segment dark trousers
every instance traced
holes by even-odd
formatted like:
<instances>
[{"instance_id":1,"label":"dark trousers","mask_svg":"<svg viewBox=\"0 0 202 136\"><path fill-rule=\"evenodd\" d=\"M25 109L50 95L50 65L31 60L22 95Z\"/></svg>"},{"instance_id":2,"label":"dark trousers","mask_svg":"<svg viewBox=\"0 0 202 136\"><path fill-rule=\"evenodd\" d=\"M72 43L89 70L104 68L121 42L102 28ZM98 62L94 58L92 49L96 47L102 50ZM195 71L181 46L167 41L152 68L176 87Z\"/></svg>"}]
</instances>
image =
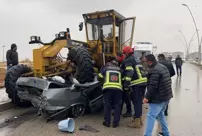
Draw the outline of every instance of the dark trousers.
<instances>
[{"instance_id":1,"label":"dark trousers","mask_svg":"<svg viewBox=\"0 0 202 136\"><path fill-rule=\"evenodd\" d=\"M122 99L122 91L114 89L115 90L109 89L111 90L105 90L105 93L103 94L104 110L104 118L106 123L109 124L111 123L111 112L113 106L114 109L114 119L113 124L117 125L119 123L120 119L120 114Z\"/></svg>"},{"instance_id":2,"label":"dark trousers","mask_svg":"<svg viewBox=\"0 0 202 136\"><path fill-rule=\"evenodd\" d=\"M177 75L179 75L179 70L180 72L180 76L182 73L182 66L176 66Z\"/></svg>"},{"instance_id":3,"label":"dark trousers","mask_svg":"<svg viewBox=\"0 0 202 136\"><path fill-rule=\"evenodd\" d=\"M143 100L146 88L146 86L134 86L132 87L131 98L132 102L133 102L135 114L134 115L135 118L140 118L142 115L142 100Z\"/></svg>"},{"instance_id":4,"label":"dark trousers","mask_svg":"<svg viewBox=\"0 0 202 136\"><path fill-rule=\"evenodd\" d=\"M122 101L121 112L124 104L125 102L126 106L127 112L131 113L132 111L131 105L131 101L129 91L124 91L122 97Z\"/></svg>"}]
</instances>

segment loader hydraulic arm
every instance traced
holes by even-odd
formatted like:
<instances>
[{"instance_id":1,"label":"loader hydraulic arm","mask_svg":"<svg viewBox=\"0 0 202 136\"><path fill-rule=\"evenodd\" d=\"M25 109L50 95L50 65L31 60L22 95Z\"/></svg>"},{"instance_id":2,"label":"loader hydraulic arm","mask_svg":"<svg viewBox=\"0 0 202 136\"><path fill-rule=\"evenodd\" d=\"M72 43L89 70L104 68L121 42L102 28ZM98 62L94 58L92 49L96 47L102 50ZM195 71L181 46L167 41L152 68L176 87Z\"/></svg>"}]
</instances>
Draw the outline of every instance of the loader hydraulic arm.
<instances>
[{"instance_id":1,"label":"loader hydraulic arm","mask_svg":"<svg viewBox=\"0 0 202 136\"><path fill-rule=\"evenodd\" d=\"M63 49L61 48L67 47L67 44L70 39L69 29L66 30L68 31L63 32L58 33L60 34L56 34L56 38L50 43L42 43L40 37L34 36L33 35L30 39L32 40L28 43L32 44L39 43L43 45L42 47L33 50L33 75L36 77L40 77L45 76L58 72L58 73L61 72L57 67L61 67L65 70L67 70L67 63L62 62L62 60L58 60L61 58L58 58L58 53ZM55 69L57 71L52 71ZM72 71L70 70L69 70L70 72Z\"/></svg>"},{"instance_id":2,"label":"loader hydraulic arm","mask_svg":"<svg viewBox=\"0 0 202 136\"><path fill-rule=\"evenodd\" d=\"M41 46L43 47L36 49L33 50L33 61L34 67L33 65L34 71L34 75L37 77L42 77L42 76L47 74L46 72L46 68L47 68L52 65L55 65L53 61L55 60L53 58L57 56L57 55L61 50L63 48L67 45L67 41L66 39L64 40L56 40L53 44Z\"/></svg>"}]
</instances>

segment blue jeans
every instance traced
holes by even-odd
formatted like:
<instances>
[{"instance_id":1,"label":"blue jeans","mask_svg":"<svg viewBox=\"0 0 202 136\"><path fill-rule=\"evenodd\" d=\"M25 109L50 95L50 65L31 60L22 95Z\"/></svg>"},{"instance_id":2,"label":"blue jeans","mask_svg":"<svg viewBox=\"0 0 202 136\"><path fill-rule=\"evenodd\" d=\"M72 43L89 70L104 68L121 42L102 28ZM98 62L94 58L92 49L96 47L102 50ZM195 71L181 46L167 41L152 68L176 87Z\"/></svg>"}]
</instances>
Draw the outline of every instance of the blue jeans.
<instances>
[{"instance_id":1,"label":"blue jeans","mask_svg":"<svg viewBox=\"0 0 202 136\"><path fill-rule=\"evenodd\" d=\"M149 111L147 115L147 120L146 131L144 136L152 136L152 133L153 129L156 119L160 122L162 128L163 134L165 136L170 136L169 133L167 122L165 117L164 113L169 102L170 101L165 101L167 102L157 103L149 103Z\"/></svg>"}]
</instances>

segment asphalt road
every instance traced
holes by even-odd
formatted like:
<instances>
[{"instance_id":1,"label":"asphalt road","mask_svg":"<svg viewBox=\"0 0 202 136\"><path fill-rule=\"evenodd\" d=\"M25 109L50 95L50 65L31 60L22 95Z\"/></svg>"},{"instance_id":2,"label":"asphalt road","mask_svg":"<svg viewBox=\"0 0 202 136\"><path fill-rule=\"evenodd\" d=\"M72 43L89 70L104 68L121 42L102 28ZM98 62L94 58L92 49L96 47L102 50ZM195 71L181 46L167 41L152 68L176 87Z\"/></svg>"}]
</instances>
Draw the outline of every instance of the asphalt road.
<instances>
[{"instance_id":1,"label":"asphalt road","mask_svg":"<svg viewBox=\"0 0 202 136\"><path fill-rule=\"evenodd\" d=\"M55 121L47 123L43 117L38 117L34 109L31 108L27 109L14 109L0 113L0 136L64 136L68 135L81 136L137 136L143 136L144 128L140 129L131 129L126 127L131 120L130 118L125 119L121 119L120 128L106 128L102 125L103 117L102 113L94 115L86 115L80 118L75 119L76 123L76 129L75 133L71 134L61 132L57 129L57 125L58 121ZM202 130L201 128L202 124L202 83L202 71L195 66L190 64L183 64L183 72L181 77L174 76L172 80L173 86L173 91L174 97L171 101L169 107L169 114L168 119L169 127L172 136L202 136ZM99 133L95 133L83 131L79 131L78 128L80 125L84 125L87 124L100 131ZM6 119L11 119L15 118L12 122L8 123L4 123ZM155 131L158 132L158 124L156 124ZM144 108L144 117L146 113L148 111ZM153 136L156 136L155 132Z\"/></svg>"}]
</instances>

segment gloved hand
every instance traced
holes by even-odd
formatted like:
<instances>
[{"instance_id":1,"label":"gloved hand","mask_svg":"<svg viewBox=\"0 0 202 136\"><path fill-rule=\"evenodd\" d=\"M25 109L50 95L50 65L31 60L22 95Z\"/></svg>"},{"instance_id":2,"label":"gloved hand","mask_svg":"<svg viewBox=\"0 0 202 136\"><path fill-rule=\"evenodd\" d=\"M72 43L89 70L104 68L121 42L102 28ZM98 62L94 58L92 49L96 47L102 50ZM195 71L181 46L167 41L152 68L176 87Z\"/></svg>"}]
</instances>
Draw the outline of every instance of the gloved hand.
<instances>
[{"instance_id":1,"label":"gloved hand","mask_svg":"<svg viewBox=\"0 0 202 136\"><path fill-rule=\"evenodd\" d=\"M129 87L130 83L129 81L125 81L123 85L123 87L125 91L129 91Z\"/></svg>"}]
</instances>

